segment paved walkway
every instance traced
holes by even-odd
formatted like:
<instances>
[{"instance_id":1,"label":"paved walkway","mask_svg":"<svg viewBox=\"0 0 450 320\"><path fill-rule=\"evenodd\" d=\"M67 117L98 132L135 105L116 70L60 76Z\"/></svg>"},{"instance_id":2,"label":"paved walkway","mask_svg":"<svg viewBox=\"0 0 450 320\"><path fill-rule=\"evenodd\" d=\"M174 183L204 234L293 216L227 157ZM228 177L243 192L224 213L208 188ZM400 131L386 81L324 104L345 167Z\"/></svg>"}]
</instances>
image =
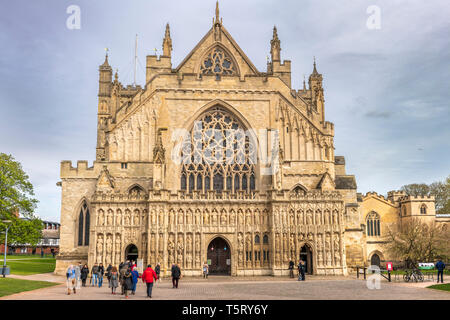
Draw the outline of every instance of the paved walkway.
<instances>
[{"instance_id":1,"label":"paved walkway","mask_svg":"<svg viewBox=\"0 0 450 320\"><path fill-rule=\"evenodd\" d=\"M301 300L324 299L352 300L356 299L369 300L394 300L413 299L450 300L450 292L427 289L422 287L433 283L390 283L383 281L379 290L369 290L364 280L357 280L351 277L327 277L311 276L304 282L299 282L294 279L267 277L256 277L246 278L211 276L207 279L197 278L185 278L181 280L178 289L173 289L170 279L165 279L154 287L153 294L153 300L221 300L225 299L234 300L254 299L267 300L288 299ZM67 295L64 277L47 274L28 276L10 276L14 278L60 282L58 286L20 293L0 298L4 300L12 299L17 300L54 300L58 299L65 300L126 300L122 295L111 295L110 290L107 286L107 281L105 277L105 286L101 288L93 287L80 288L75 295ZM136 296L130 296L130 300L141 299L146 299L146 290L143 284L139 281ZM120 287L117 291L120 293Z\"/></svg>"}]
</instances>

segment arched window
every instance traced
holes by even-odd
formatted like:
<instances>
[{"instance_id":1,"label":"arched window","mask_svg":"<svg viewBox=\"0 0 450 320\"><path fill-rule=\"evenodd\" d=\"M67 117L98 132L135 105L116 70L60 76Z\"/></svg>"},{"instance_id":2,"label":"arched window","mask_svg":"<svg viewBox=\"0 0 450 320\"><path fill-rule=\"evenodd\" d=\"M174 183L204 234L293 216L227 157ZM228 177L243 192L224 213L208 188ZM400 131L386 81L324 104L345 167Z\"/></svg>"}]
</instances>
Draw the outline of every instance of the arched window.
<instances>
[{"instance_id":1,"label":"arched window","mask_svg":"<svg viewBox=\"0 0 450 320\"><path fill-rule=\"evenodd\" d=\"M217 46L212 49L204 58L202 62L200 69L202 75L216 75L216 80L220 80L223 75L227 76L232 75L236 75L237 71L232 59L222 48Z\"/></svg>"},{"instance_id":2,"label":"arched window","mask_svg":"<svg viewBox=\"0 0 450 320\"><path fill-rule=\"evenodd\" d=\"M380 219L379 215L375 212L372 212L368 214L366 221L367 235L370 236L380 236Z\"/></svg>"},{"instance_id":3,"label":"arched window","mask_svg":"<svg viewBox=\"0 0 450 320\"><path fill-rule=\"evenodd\" d=\"M426 214L427 212L427 206L424 204L422 204L420 208L420 213L422 214Z\"/></svg>"},{"instance_id":4,"label":"arched window","mask_svg":"<svg viewBox=\"0 0 450 320\"><path fill-rule=\"evenodd\" d=\"M254 240L255 244L260 244L260 236L258 235L255 236L255 242Z\"/></svg>"},{"instance_id":5,"label":"arched window","mask_svg":"<svg viewBox=\"0 0 450 320\"><path fill-rule=\"evenodd\" d=\"M263 244L268 244L269 242L268 237L269 236L265 235L263 237Z\"/></svg>"},{"instance_id":6,"label":"arched window","mask_svg":"<svg viewBox=\"0 0 450 320\"><path fill-rule=\"evenodd\" d=\"M256 189L256 148L241 122L234 116L220 106L215 106L204 113L196 120L190 133L183 138L182 145L182 168L180 185L181 189L190 192L196 190L204 192L211 189L220 192L227 190L233 192L241 191L250 192Z\"/></svg>"},{"instance_id":7,"label":"arched window","mask_svg":"<svg viewBox=\"0 0 450 320\"><path fill-rule=\"evenodd\" d=\"M78 219L78 246L85 246L89 245L89 241L90 221L90 216L89 209L85 200L81 206L81 207Z\"/></svg>"},{"instance_id":8,"label":"arched window","mask_svg":"<svg viewBox=\"0 0 450 320\"><path fill-rule=\"evenodd\" d=\"M403 207L403 215L406 216L406 207Z\"/></svg>"}]
</instances>

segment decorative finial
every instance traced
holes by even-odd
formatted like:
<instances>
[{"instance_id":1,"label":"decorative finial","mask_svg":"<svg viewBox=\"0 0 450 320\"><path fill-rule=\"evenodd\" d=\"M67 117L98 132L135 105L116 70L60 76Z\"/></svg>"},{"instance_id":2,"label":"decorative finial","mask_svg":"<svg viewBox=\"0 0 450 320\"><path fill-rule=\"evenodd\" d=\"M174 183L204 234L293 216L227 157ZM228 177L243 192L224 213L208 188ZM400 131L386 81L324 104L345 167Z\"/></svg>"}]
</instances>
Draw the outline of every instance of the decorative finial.
<instances>
[{"instance_id":1,"label":"decorative finial","mask_svg":"<svg viewBox=\"0 0 450 320\"><path fill-rule=\"evenodd\" d=\"M320 74L317 72L316 65L316 60L314 55L313 60L314 58L313 66L313 70L312 74L316 75Z\"/></svg>"},{"instance_id":2,"label":"decorative finial","mask_svg":"<svg viewBox=\"0 0 450 320\"><path fill-rule=\"evenodd\" d=\"M116 69L115 76L115 81L118 81L118 69Z\"/></svg>"},{"instance_id":3,"label":"decorative finial","mask_svg":"<svg viewBox=\"0 0 450 320\"><path fill-rule=\"evenodd\" d=\"M219 1L217 0L216 3L216 8L215 12L216 16L216 22L220 21L219 20Z\"/></svg>"},{"instance_id":4,"label":"decorative finial","mask_svg":"<svg viewBox=\"0 0 450 320\"><path fill-rule=\"evenodd\" d=\"M155 54L156 56L157 54L157 50L158 52L157 48L154 48Z\"/></svg>"},{"instance_id":5,"label":"decorative finial","mask_svg":"<svg viewBox=\"0 0 450 320\"><path fill-rule=\"evenodd\" d=\"M163 56L169 57L171 56L172 46L172 41L170 35L170 27L168 22L166 25L165 36L163 42L163 47L162 45L163 51Z\"/></svg>"},{"instance_id":6,"label":"decorative finial","mask_svg":"<svg viewBox=\"0 0 450 320\"><path fill-rule=\"evenodd\" d=\"M280 51L281 51L280 41L278 37L277 30L276 26L274 26L273 31L273 38L271 41L271 51L272 61L280 61L281 59Z\"/></svg>"},{"instance_id":7,"label":"decorative finial","mask_svg":"<svg viewBox=\"0 0 450 320\"><path fill-rule=\"evenodd\" d=\"M305 79L305 75L303 75L303 79L304 77L303 82L303 91L306 91L306 84Z\"/></svg>"}]
</instances>

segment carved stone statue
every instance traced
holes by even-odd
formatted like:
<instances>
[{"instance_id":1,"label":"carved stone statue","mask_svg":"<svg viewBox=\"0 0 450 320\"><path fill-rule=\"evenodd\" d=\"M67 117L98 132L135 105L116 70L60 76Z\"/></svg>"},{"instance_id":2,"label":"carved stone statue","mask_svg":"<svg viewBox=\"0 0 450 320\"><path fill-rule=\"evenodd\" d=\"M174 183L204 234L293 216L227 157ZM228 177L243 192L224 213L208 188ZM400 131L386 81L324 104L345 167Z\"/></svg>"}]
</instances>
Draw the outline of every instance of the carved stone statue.
<instances>
[{"instance_id":1,"label":"carved stone statue","mask_svg":"<svg viewBox=\"0 0 450 320\"><path fill-rule=\"evenodd\" d=\"M99 226L103 226L104 224L104 215L103 210L99 210L98 213L98 224Z\"/></svg>"},{"instance_id":2,"label":"carved stone statue","mask_svg":"<svg viewBox=\"0 0 450 320\"><path fill-rule=\"evenodd\" d=\"M112 214L113 216L112 210L108 210L107 217L107 224L108 226L112 226L113 223L112 218Z\"/></svg>"},{"instance_id":3,"label":"carved stone statue","mask_svg":"<svg viewBox=\"0 0 450 320\"><path fill-rule=\"evenodd\" d=\"M188 235L186 241L186 251L188 252L192 252L192 236L190 235Z\"/></svg>"},{"instance_id":4,"label":"carved stone statue","mask_svg":"<svg viewBox=\"0 0 450 320\"><path fill-rule=\"evenodd\" d=\"M99 263L102 262L103 246L103 237L104 236L100 235L97 241L97 260Z\"/></svg>"},{"instance_id":5,"label":"carved stone statue","mask_svg":"<svg viewBox=\"0 0 450 320\"><path fill-rule=\"evenodd\" d=\"M117 210L116 217L116 226L121 226L122 222L122 214L120 210Z\"/></svg>"}]
</instances>

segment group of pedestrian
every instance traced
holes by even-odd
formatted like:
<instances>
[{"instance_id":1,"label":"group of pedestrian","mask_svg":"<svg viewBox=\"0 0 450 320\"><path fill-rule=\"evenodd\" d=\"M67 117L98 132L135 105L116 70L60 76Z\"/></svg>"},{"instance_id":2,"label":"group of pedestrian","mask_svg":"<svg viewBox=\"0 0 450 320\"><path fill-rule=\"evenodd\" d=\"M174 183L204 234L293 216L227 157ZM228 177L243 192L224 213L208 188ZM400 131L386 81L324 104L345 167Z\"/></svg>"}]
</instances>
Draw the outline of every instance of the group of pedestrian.
<instances>
[{"instance_id":1,"label":"group of pedestrian","mask_svg":"<svg viewBox=\"0 0 450 320\"><path fill-rule=\"evenodd\" d=\"M306 267L305 262L302 260L300 260L298 266L297 264L298 274L298 281L305 281ZM290 262L289 260L289 265L288 270L289 268L289 274L290 278L294 278L294 269L295 263L291 260Z\"/></svg>"}]
</instances>

